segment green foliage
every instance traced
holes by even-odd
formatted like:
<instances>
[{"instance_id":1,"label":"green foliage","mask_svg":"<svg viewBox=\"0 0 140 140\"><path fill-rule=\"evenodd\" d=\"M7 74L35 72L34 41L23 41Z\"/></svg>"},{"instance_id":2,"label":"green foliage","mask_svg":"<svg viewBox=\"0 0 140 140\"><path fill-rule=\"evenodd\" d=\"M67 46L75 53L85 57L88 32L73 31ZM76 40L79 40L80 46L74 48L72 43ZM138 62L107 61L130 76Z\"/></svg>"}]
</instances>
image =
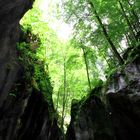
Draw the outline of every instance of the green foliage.
<instances>
[{"instance_id":1,"label":"green foliage","mask_svg":"<svg viewBox=\"0 0 140 140\"><path fill-rule=\"evenodd\" d=\"M30 86L43 92L46 99L51 101L51 92L52 94L56 111L57 109L59 119L61 124L63 118L65 121L65 126L68 122L71 103L74 98L79 100L84 97L87 96L91 89L101 87L106 78L114 72L119 65L118 61L113 54L109 43L107 39L109 37L121 57L125 54L125 49L130 45L131 47L139 43L133 35L133 31L135 31L135 36L140 26L137 18L139 6L139 2L132 0L130 5L127 1L121 1L124 9L124 12L121 8L118 0L111 1L105 0L75 0L77 1L67 0L59 3L55 0L51 1L48 9L47 10L49 14L46 15L47 19L43 18L42 12L39 8L40 1L36 0L34 7L24 17L21 21L24 33L22 40L17 46L19 53L19 58L26 72L25 78L28 84L32 83ZM72 36L69 40L65 40L59 37L57 31L53 29L54 22L61 22L59 21L64 20L70 24L73 28L73 32ZM128 25L127 17L134 29L130 31L130 25ZM108 37L105 36L102 26L106 30ZM97 14L101 20L103 26L98 21ZM91 1L94 5L95 9L90 5ZM126 43L120 45L122 41ZM50 23L49 19L53 20ZM129 57L130 60L134 58ZM53 91L51 90L53 85ZM137 27L133 26L136 24ZM130 56L134 54L133 52ZM96 9L97 15L95 12Z\"/></svg>"},{"instance_id":2,"label":"green foliage","mask_svg":"<svg viewBox=\"0 0 140 140\"><path fill-rule=\"evenodd\" d=\"M42 61L38 55L35 54L37 54L37 50L35 50L39 47L35 48L33 47L34 43L36 43L37 47L40 43L40 39L35 35L31 33L31 27L29 31L29 29L24 33L23 31L23 36L20 41L17 45L17 47L19 54L19 59L24 69L25 74L24 76L24 80L25 80L27 85L30 87L42 92L48 101L50 101L52 93L52 87L50 83L50 79L46 68L47 67L45 61ZM24 35L26 37L26 41L24 37ZM26 42L23 42L24 41Z\"/></svg>"},{"instance_id":3,"label":"green foliage","mask_svg":"<svg viewBox=\"0 0 140 140\"><path fill-rule=\"evenodd\" d=\"M16 94L14 93L9 93L9 96L16 97Z\"/></svg>"},{"instance_id":4,"label":"green foliage","mask_svg":"<svg viewBox=\"0 0 140 140\"><path fill-rule=\"evenodd\" d=\"M71 1L68 0L64 2L65 18L69 23L74 24L74 37L78 43L81 43L85 46L93 46L98 48L97 51L99 52L97 56L98 58L100 57L108 63L110 68L111 69L115 67L113 63L112 62L112 58L114 63L114 59L116 64L118 63L114 56L110 51L110 48L108 43L103 33L101 26L98 22L95 12L93 12L93 8L91 7L90 2L92 2L93 3L97 13L101 20L103 24L103 25L106 29L110 38L113 42L119 53L124 53L124 48L125 50L124 44L120 46L120 42L126 40L125 38L126 34L127 34L131 35L130 40L125 41L128 43L125 44L129 44L128 42L132 42L133 44L137 43L134 38L132 34L135 30L139 29L140 25L139 22L136 26L138 27L132 27L133 29L132 28L133 31L130 30L130 27L125 16L124 17L124 13L121 8L118 0L111 1L105 0L91 0L81 1L83 0ZM129 2L131 3L131 8L128 4L129 0L127 1L121 1L125 10L125 14L128 15L128 19L132 25L136 24L138 20L135 17L132 13L134 11L136 15L140 14L136 12L138 7L138 2L134 0L134 1ZM133 11L132 11L132 7L134 8ZM96 55L95 52L94 55ZM107 64L106 67L108 67Z\"/></svg>"}]
</instances>

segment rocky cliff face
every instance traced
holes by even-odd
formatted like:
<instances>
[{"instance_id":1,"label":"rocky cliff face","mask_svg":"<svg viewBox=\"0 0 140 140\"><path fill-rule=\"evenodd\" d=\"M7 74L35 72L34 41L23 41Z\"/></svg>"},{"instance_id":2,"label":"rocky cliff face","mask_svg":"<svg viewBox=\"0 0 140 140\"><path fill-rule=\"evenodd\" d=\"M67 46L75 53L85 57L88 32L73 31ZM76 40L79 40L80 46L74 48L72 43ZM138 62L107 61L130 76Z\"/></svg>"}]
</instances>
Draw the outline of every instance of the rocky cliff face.
<instances>
[{"instance_id":1,"label":"rocky cliff face","mask_svg":"<svg viewBox=\"0 0 140 140\"><path fill-rule=\"evenodd\" d=\"M18 57L19 53L16 48L16 43L19 41L21 29L20 31L19 21L27 10L31 8L34 0L0 0L0 77L0 140L23 140L27 139L36 140L61 140L61 133L57 125L57 121L54 115L54 110L51 97L50 95L50 99L44 100L43 93L34 86L29 85L31 81L26 82L25 75L26 77L24 66L19 62ZM129 63L122 69L114 73L108 80L106 87L102 86L97 87L93 90L89 96L81 101L74 101L72 106L71 117L71 122L68 129L66 137L67 140L138 140L140 137L139 129L140 131L140 110L139 112L140 104L140 67L139 56L133 60L133 61ZM29 77L32 75L33 68L31 67ZM136 56L138 54L132 54Z\"/></svg>"},{"instance_id":2,"label":"rocky cliff face","mask_svg":"<svg viewBox=\"0 0 140 140\"><path fill-rule=\"evenodd\" d=\"M55 117L51 115L53 115L55 111L53 109L53 105L51 108L50 106L44 99L43 95L37 91L33 90L33 91L28 101L28 104L22 117L20 122L21 126L19 129L17 138L15 139L20 140L30 139L37 140L60 140L60 134L61 134L60 130L57 125L57 121ZM50 114L50 109L53 112L51 113Z\"/></svg>"},{"instance_id":3,"label":"rocky cliff face","mask_svg":"<svg viewBox=\"0 0 140 140\"><path fill-rule=\"evenodd\" d=\"M60 132L58 127L57 122L54 116L54 110L52 101L50 93L50 99L44 100L42 92L38 90L34 87L31 87L31 81L27 81L26 76L27 78L27 73L25 67L20 63L18 59L19 53L16 48L16 45L19 40L21 32L19 22L22 17L25 13L25 12L31 8L34 0L0 0L0 77L0 135L0 140L21 140L26 139L41 140L60 140ZM32 71L28 71L29 77L32 76L33 70ZM26 68L29 69L29 67Z\"/></svg>"},{"instance_id":4,"label":"rocky cliff face","mask_svg":"<svg viewBox=\"0 0 140 140\"><path fill-rule=\"evenodd\" d=\"M12 0L4 0L6 1L0 0L0 76L1 74L0 83L0 108L1 108L4 102L7 97L10 90L14 82L17 78L18 70L19 72L20 67L18 63L17 57L16 46L16 41L17 43L19 39L20 31L19 22L22 17L27 10L32 7L33 0L19 0L21 1L16 0L10 1Z\"/></svg>"},{"instance_id":5,"label":"rocky cliff face","mask_svg":"<svg viewBox=\"0 0 140 140\"><path fill-rule=\"evenodd\" d=\"M87 98L79 102L75 101L73 102L71 112L71 116L72 116L70 125L69 125L66 137L67 140L138 140L140 136L139 129L140 131L140 110L139 112L140 106L140 69L139 54L137 53L136 57L124 67L114 73L109 77L106 85L97 87L93 90ZM135 50L134 53L139 52Z\"/></svg>"}]
</instances>

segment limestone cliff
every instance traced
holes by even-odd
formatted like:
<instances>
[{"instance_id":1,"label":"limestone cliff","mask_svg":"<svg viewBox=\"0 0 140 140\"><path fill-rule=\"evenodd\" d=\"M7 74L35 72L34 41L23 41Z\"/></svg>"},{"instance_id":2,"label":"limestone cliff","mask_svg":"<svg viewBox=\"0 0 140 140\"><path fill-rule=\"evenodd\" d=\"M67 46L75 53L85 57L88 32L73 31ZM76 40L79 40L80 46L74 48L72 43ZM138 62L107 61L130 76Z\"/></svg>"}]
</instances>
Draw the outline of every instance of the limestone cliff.
<instances>
[{"instance_id":1,"label":"limestone cliff","mask_svg":"<svg viewBox=\"0 0 140 140\"><path fill-rule=\"evenodd\" d=\"M66 140L138 140L140 136L139 129L140 131L140 110L139 112L140 106L140 77L139 46L134 49L134 50L130 52L129 57L133 54L133 58L131 62L126 63L126 65L119 69L111 75L108 79L106 84L95 88L89 95L88 97L80 101L73 101L71 112L71 122L68 128L66 136Z\"/></svg>"}]
</instances>

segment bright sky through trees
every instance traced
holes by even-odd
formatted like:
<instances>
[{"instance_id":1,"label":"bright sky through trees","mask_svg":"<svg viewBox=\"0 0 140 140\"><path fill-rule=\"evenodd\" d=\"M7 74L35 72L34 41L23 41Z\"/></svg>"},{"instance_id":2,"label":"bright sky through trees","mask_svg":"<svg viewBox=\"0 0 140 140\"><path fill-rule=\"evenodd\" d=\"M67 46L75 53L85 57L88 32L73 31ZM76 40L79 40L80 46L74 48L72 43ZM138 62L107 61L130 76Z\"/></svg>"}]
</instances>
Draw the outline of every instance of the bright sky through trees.
<instances>
[{"instance_id":1,"label":"bright sky through trees","mask_svg":"<svg viewBox=\"0 0 140 140\"><path fill-rule=\"evenodd\" d=\"M55 8L57 3L61 3L61 0L42 0L41 4L40 2L39 5L40 9L42 10L42 14L43 20L47 21L48 22L50 27L54 30L55 30L59 38L60 39L64 41L65 39L65 41L69 39L72 32L72 26L69 26L71 25L65 23L63 20L59 19L56 18L55 11L53 14L53 8Z\"/></svg>"},{"instance_id":2,"label":"bright sky through trees","mask_svg":"<svg viewBox=\"0 0 140 140\"><path fill-rule=\"evenodd\" d=\"M22 20L21 19L21 24L22 24L24 28L31 29L33 33L39 36L41 41L41 46L40 44L38 51L37 49L37 54L41 60L45 61L48 67L49 74L51 78L51 83L53 87L53 95L52 95L55 108L56 109L59 116L59 123L66 131L66 124L68 124L70 120L70 110L72 99L80 99L85 96L86 96L89 91L89 89L87 81L87 77L86 68L83 57L83 53L80 48L79 49L75 43L75 45L71 43L72 29L72 25L70 24L66 24L61 17L62 17L61 13L63 9L58 9L61 8L57 4L58 1L54 0L49 1L45 0L36 0L32 9L28 12L26 14ZM48 94L47 91L46 94Z\"/></svg>"},{"instance_id":3,"label":"bright sky through trees","mask_svg":"<svg viewBox=\"0 0 140 140\"><path fill-rule=\"evenodd\" d=\"M51 79L51 83L53 87L53 99L55 108L59 115L59 123L63 129L63 124L68 124L70 116L70 109L71 103L73 99L80 99L87 95L93 88L102 84L107 80L105 79L113 73L119 65L123 65L124 63L123 55L128 45L133 45L133 42L137 44L133 31L129 32L129 24L127 27L126 17L121 18L123 15L121 9L117 6L118 1L106 2L103 0L100 4L99 1L95 1L89 5L88 1L78 0L74 1L68 0L36 0L33 8L23 18L21 23L23 27L29 30L33 33L40 38L40 45L37 50L37 55L47 66ZM111 8L112 2L114 2L114 7ZM109 5L112 10L107 10ZM65 24L64 20L68 22L70 24ZM135 20L130 18L131 22Z\"/></svg>"}]
</instances>

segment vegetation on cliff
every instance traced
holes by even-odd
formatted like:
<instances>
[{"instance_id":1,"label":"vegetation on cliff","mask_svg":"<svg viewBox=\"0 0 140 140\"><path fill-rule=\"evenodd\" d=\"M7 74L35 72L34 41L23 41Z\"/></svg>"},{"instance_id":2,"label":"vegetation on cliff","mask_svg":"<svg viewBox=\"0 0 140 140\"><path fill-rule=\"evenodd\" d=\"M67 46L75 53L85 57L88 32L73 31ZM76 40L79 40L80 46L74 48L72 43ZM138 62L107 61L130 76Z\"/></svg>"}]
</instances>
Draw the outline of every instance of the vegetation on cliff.
<instances>
[{"instance_id":1,"label":"vegetation on cliff","mask_svg":"<svg viewBox=\"0 0 140 140\"><path fill-rule=\"evenodd\" d=\"M59 125L63 130L69 121L70 108L72 99L80 99L87 95L93 88L105 82L107 77L113 73L118 67L123 67L134 58L132 54L125 52L133 49L138 51L137 46L139 46L139 35L140 29L139 16L139 8L140 4L138 0L125 1L119 0L110 1L104 0L82 0L70 1L72 0L58 1L54 0L48 2L42 1L43 5L39 0L36 0L33 9L28 12L21 21L24 34L21 42L17 43L17 47L19 51L19 58L23 65L26 72L27 83L33 83L30 86L42 91L47 100L52 95L55 108L59 116ZM126 57L127 54L130 54L130 57ZM29 70L32 73L28 73Z\"/></svg>"}]
</instances>

